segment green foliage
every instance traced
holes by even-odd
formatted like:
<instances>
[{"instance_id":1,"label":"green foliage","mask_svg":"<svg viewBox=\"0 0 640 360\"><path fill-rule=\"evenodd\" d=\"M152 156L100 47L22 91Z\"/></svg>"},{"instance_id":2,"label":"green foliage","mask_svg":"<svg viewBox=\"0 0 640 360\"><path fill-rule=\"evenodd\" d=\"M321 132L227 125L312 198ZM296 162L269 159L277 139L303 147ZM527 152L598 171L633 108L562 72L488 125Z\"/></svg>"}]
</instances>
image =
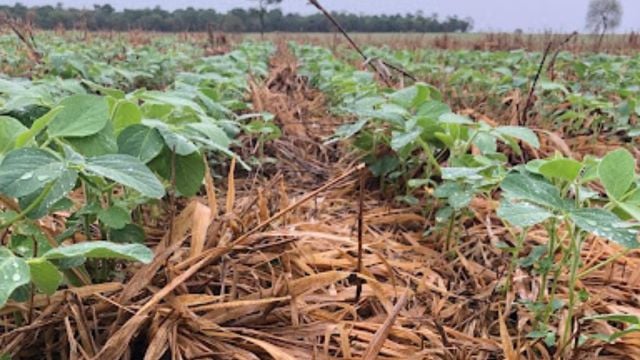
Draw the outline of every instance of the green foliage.
<instances>
[{"instance_id":1,"label":"green foliage","mask_svg":"<svg viewBox=\"0 0 640 360\"><path fill-rule=\"evenodd\" d=\"M0 156L7 151L15 147L15 140L17 136L27 130L27 129L22 123L15 119L11 117L5 116L0 116Z\"/></svg>"},{"instance_id":2,"label":"green foliage","mask_svg":"<svg viewBox=\"0 0 640 360\"><path fill-rule=\"evenodd\" d=\"M226 55L192 60L188 70L175 77L175 82L165 91L140 89L127 93L127 88L147 76L138 74L135 67L105 65L78 50L77 57L61 57L53 51L42 67L49 67L48 74L37 80L0 79L0 114L12 114L0 118L0 195L17 200L19 211L0 211L0 227L7 245L0 248L0 308L11 297L21 299L32 291L26 285L32 282L36 291L50 295L60 287L75 283L69 269L76 268L100 281L106 278L103 274L91 273L84 264L87 259L130 261L150 263L154 253L144 245L145 236L140 217L131 216L141 211L139 207L163 198L174 182L179 195L192 196L200 190L204 177L207 157L232 156L233 137L243 129L257 129L265 134L264 142L274 136L244 123L247 118L270 118L267 114L238 116L234 112L250 108L243 97L248 88L247 77L261 78L267 71L267 59L274 49L273 45L246 43ZM68 211L67 230L52 240L49 234L44 234L36 221L58 210ZM103 241L90 240L63 246L75 232L82 231L87 239L92 239L91 226L97 229ZM70 200L72 193L84 195L84 203L78 204ZM272 134L280 130L272 123L264 125ZM165 62L164 54L158 61Z\"/></svg>"},{"instance_id":3,"label":"green foliage","mask_svg":"<svg viewBox=\"0 0 640 360\"><path fill-rule=\"evenodd\" d=\"M567 134L588 134L592 132L613 131L625 132L632 137L638 137L637 121L640 115L637 111L639 95L637 84L640 77L640 57L602 54L573 54L561 51L555 59L552 71L542 71L536 94L540 95L530 113L540 126L565 129ZM516 51L487 51L423 49L417 50L391 50L385 47L364 49L369 58L381 58L398 65L419 78L428 79L432 84L443 90L443 96L448 99L449 104L455 107L473 108L482 107L482 113L490 117L499 116L504 113L505 107L515 99L514 95L527 92L532 78L536 75L542 54L534 52Z\"/></svg>"},{"instance_id":4,"label":"green foliage","mask_svg":"<svg viewBox=\"0 0 640 360\"><path fill-rule=\"evenodd\" d=\"M163 148L165 143L162 137L157 129L151 128L144 125L138 125L136 124L128 127L120 133L117 140L119 152L123 154L127 154L137 158L144 163L147 163L159 155Z\"/></svg>"},{"instance_id":5,"label":"green foliage","mask_svg":"<svg viewBox=\"0 0 640 360\"><path fill-rule=\"evenodd\" d=\"M86 170L91 173L109 179L138 191L142 194L151 198L160 198L164 196L165 192L163 186L153 173L139 160L129 155L117 154L113 154L87 159L84 165Z\"/></svg>"},{"instance_id":6,"label":"green foliage","mask_svg":"<svg viewBox=\"0 0 640 360\"><path fill-rule=\"evenodd\" d=\"M11 294L19 287L29 283L29 267L24 260L14 255L9 249L0 246L0 306L3 306L6 302Z\"/></svg>"},{"instance_id":7,"label":"green foliage","mask_svg":"<svg viewBox=\"0 0 640 360\"><path fill-rule=\"evenodd\" d=\"M20 198L43 188L48 182L53 181L60 177L63 173L65 168L63 161L47 151L36 148L24 148L11 151L5 157L0 166L0 192L12 197Z\"/></svg>"},{"instance_id":8,"label":"green foliage","mask_svg":"<svg viewBox=\"0 0 640 360\"><path fill-rule=\"evenodd\" d=\"M580 276L581 248L588 235L594 235L617 243L628 249L638 248L638 223L629 220L640 220L640 187L637 181L633 156L626 150L614 151L601 160L586 156L582 161L558 156L534 161L511 168L515 158L523 155L521 145L535 149L541 145L535 132L526 127L500 126L453 112L442 100L468 93L480 93L486 106L486 96L503 96L511 91L526 92L529 80L535 73L539 59L524 53L416 52L400 51L394 53L385 49L368 49L367 54L373 58L391 59L432 79L446 75L442 89L459 88L459 92L442 94L431 85L416 83L399 90L385 89L371 77L336 59L329 53L316 47L291 44L293 51L301 60L301 70L315 86L327 94L335 112L354 118L354 122L340 127L329 141L349 141L364 157L371 172L397 191L407 184L407 193L396 198L416 206L421 203L417 196L433 197L424 202L430 210L437 206L435 214L436 228L427 231L444 231L447 251L457 232L456 222L463 218L474 198L483 196L490 202L500 190L501 200L496 214L510 227L511 242L499 248L511 255L512 260L504 287L510 287L517 265L538 276L538 298L525 304L534 316L533 330L527 337L543 340L548 346L557 346L558 339L568 339L576 306L590 295L575 289ZM563 114L554 115L566 122L575 121L575 131L581 131L582 122L594 123L594 114L609 114L614 105L593 96L579 93L576 87L542 79L538 93L545 94L537 111L543 112L563 101L574 107ZM598 127L621 130L628 129L633 115L622 108L611 118L597 119ZM527 251L527 234L532 228L547 230L549 242ZM549 321L564 307L570 308L563 337ZM557 283L567 273L570 292L568 302L558 300ZM606 199L590 185L598 180L608 193ZM601 73L606 73L600 66L612 58L589 63ZM626 108L633 109L633 95L626 94ZM589 85L595 73L578 80ZM627 114L624 119L614 123L620 114ZM496 63L506 65L496 71ZM502 99L495 99L495 104L502 105ZM604 93L613 94L616 90L608 89Z\"/></svg>"},{"instance_id":9,"label":"green foliage","mask_svg":"<svg viewBox=\"0 0 640 360\"><path fill-rule=\"evenodd\" d=\"M38 290L45 294L50 295L54 293L63 282L63 277L61 273L55 265L49 261L43 258L38 258L34 259L31 259L27 261L29 268L31 280L34 283Z\"/></svg>"},{"instance_id":10,"label":"green foliage","mask_svg":"<svg viewBox=\"0 0 640 360\"><path fill-rule=\"evenodd\" d=\"M104 128L109 120L109 108L106 99L102 97L93 95L73 95L60 102L62 109L54 118L48 126L48 134L52 137L86 137L97 133Z\"/></svg>"},{"instance_id":11,"label":"green foliage","mask_svg":"<svg viewBox=\"0 0 640 360\"><path fill-rule=\"evenodd\" d=\"M619 149L608 154L600 163L598 167L598 175L607 192L610 197L617 200L622 199L625 194L629 189L635 177L635 159L626 149Z\"/></svg>"},{"instance_id":12,"label":"green foliage","mask_svg":"<svg viewBox=\"0 0 640 360\"><path fill-rule=\"evenodd\" d=\"M120 244L104 241L92 241L79 243L67 246L61 246L50 250L42 255L42 258L49 260L61 260L73 258L91 258L114 259L121 259L133 261L138 261L144 263L150 263L153 258L153 252L142 244Z\"/></svg>"},{"instance_id":13,"label":"green foliage","mask_svg":"<svg viewBox=\"0 0 640 360\"><path fill-rule=\"evenodd\" d=\"M624 196L632 185L635 177L635 162L627 150L614 150L598 163L595 177L593 160L587 156L582 162L565 158L553 158L545 160L536 160L534 164L524 167L519 171L510 174L501 182L502 198L497 214L506 222L522 229L517 246L512 253L515 258L521 250L528 228L538 225L543 225L550 239L544 250L545 255L520 263L521 265L534 266L541 275L540 286L542 292L535 304L539 305L537 312L540 330L539 335L545 337L552 334L547 323L551 314L558 310L553 305L558 277L554 276L554 283L550 288L547 279L550 274L558 274L563 270L569 271L569 314L565 326L564 336L570 333L574 306L579 299L575 287L579 277L578 270L581 259L581 251L585 233L589 233L615 242L628 249L639 248L637 223L628 222L606 208L596 207L591 202L592 196L580 196L585 184L597 180L601 182L613 204L620 204L616 199ZM565 247L558 243L560 236L559 227L560 223L569 233L569 245ZM562 262L554 262L555 255L558 251L562 253ZM537 172L539 175L528 172L525 168ZM543 297L549 291L549 299Z\"/></svg>"}]
</instances>

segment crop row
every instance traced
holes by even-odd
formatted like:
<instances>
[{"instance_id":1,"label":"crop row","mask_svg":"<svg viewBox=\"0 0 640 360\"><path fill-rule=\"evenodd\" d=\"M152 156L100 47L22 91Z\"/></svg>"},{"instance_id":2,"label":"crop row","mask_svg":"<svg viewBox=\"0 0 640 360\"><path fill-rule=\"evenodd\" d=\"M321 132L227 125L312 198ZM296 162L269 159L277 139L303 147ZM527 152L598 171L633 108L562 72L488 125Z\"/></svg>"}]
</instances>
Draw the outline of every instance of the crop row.
<instances>
[{"instance_id":1,"label":"crop row","mask_svg":"<svg viewBox=\"0 0 640 360\"><path fill-rule=\"evenodd\" d=\"M251 109L245 101L249 75L259 79L266 75L268 60L274 50L273 45L265 43L244 43L225 55L196 59L188 66L192 71L174 74L175 81L165 90L138 89L127 93L121 88L105 86L112 82L85 74L79 64L71 73L51 71L36 80L9 78L0 80L0 197L5 210L0 212L0 230L6 237L5 246L0 246L0 307L9 299L20 300L28 299L31 281L40 293L51 294L62 284L86 284L109 276L93 266L96 258L152 261L152 252L142 244L145 239L139 208L164 197L167 189L181 196L192 196L198 192L204 179L207 164L203 157L221 155L234 156L230 149L234 137L246 127L243 120L263 116L259 114L235 115ZM39 219L58 211L66 211L65 231L55 236L40 226ZM78 235L99 241L84 241L69 245L67 240ZM115 73L131 71L126 62L120 62Z\"/></svg>"},{"instance_id":2,"label":"crop row","mask_svg":"<svg viewBox=\"0 0 640 360\"><path fill-rule=\"evenodd\" d=\"M640 86L640 56L621 56L605 54L573 54L566 52L552 53L547 58L536 88L537 100L531 112L537 115L536 125L550 125L568 130L572 133L584 133L585 129L596 131L624 131L633 136L640 134ZM370 48L366 50L367 56L382 58L401 66L420 78L438 87L451 104L457 108L471 108L495 117L502 121L513 121L513 113L504 110L519 105L521 110L528 95L531 81L538 71L542 57L541 53L531 53L520 50L495 52L419 50L415 51L401 50L395 51L384 48Z\"/></svg>"},{"instance_id":3,"label":"crop row","mask_svg":"<svg viewBox=\"0 0 640 360\"><path fill-rule=\"evenodd\" d=\"M602 159L586 155L581 161L556 154L550 158L533 160L525 163L519 160L524 152L540 146L535 132L525 127L496 125L474 120L452 112L437 89L425 83L417 83L399 90L389 89L378 84L372 73L360 71L321 48L292 44L292 48L299 59L301 72L307 76L312 85L325 92L335 111L355 120L339 129L332 141L346 140L362 154L372 173L386 184L407 184L406 194L397 198L415 205L421 204L430 210L436 207L436 228L428 230L427 234L440 234L445 240L445 250L451 250L460 224L476 216L469 210L475 198L483 199L485 203L499 202L494 217L504 222L510 236L498 245L511 259L507 276L500 285L507 294L517 267L536 276L539 288L535 299L518 299L521 305L533 314L528 337L543 339L548 346L562 347L571 341L575 309L590 296L576 289L577 282L600 264L584 270L581 255L584 244L594 235L618 243L625 249L638 248L638 222L640 218L640 182L635 172L635 158L625 149L614 150ZM547 233L548 243L531 247L527 242L529 231L541 229ZM568 278L569 296L558 293L558 283ZM581 320L617 319L606 314ZM517 53L508 58L516 65L524 55ZM470 80L468 86L481 87L487 84ZM616 333L607 339L612 340L621 334ZM472 72L483 70L474 66ZM415 64L412 71L422 65Z\"/></svg>"}]
</instances>

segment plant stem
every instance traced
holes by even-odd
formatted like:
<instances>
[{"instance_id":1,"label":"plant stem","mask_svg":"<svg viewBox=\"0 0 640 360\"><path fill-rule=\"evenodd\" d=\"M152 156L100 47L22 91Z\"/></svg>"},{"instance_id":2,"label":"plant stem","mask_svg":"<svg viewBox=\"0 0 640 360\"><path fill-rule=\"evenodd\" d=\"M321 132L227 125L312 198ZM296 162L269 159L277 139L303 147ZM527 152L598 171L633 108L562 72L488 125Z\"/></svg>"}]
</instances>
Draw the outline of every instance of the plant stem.
<instances>
[{"instance_id":1,"label":"plant stem","mask_svg":"<svg viewBox=\"0 0 640 360\"><path fill-rule=\"evenodd\" d=\"M548 258L549 263L553 263L553 260L555 255L556 237L557 237L556 230L556 221L554 217L551 222L547 229L550 239L548 245L547 260ZM550 268L546 268L543 273L540 286L540 291L538 295L538 299L539 301L543 299L547 292L547 287L548 275L550 271Z\"/></svg>"},{"instance_id":2,"label":"plant stem","mask_svg":"<svg viewBox=\"0 0 640 360\"><path fill-rule=\"evenodd\" d=\"M553 272L553 280L549 294L549 298L544 316L544 324L548 324L550 318L553 312L553 306L555 299L559 281L562 269L565 267L568 260L568 252L565 248L561 251L562 257L560 264L556 266Z\"/></svg>"},{"instance_id":3,"label":"plant stem","mask_svg":"<svg viewBox=\"0 0 640 360\"><path fill-rule=\"evenodd\" d=\"M440 175L441 173L441 169L440 165L433 155L433 153L430 147L424 140L420 139L418 139L418 140L426 155L429 163L433 168L435 170L436 174Z\"/></svg>"},{"instance_id":4,"label":"plant stem","mask_svg":"<svg viewBox=\"0 0 640 360\"><path fill-rule=\"evenodd\" d=\"M454 209L451 214L450 219L448 226L446 241L445 250L448 252L450 249L451 244L451 239L455 222L456 212Z\"/></svg>"},{"instance_id":5,"label":"plant stem","mask_svg":"<svg viewBox=\"0 0 640 360\"><path fill-rule=\"evenodd\" d=\"M579 230L574 225L571 229L571 246L570 248L571 258L569 284L569 295L568 314L565 326L564 341L570 341L571 335L571 331L573 322L574 308L576 301L576 293L575 288L578 277L578 270L581 258L580 250L582 242Z\"/></svg>"},{"instance_id":6,"label":"plant stem","mask_svg":"<svg viewBox=\"0 0 640 360\"><path fill-rule=\"evenodd\" d=\"M509 266L507 280L506 289L505 293L508 293L512 285L513 281L513 276L517 263L518 255L522 250L524 244L524 240L526 237L527 229L523 229L522 233L516 237L516 244L512 251L512 258Z\"/></svg>"},{"instance_id":7,"label":"plant stem","mask_svg":"<svg viewBox=\"0 0 640 360\"><path fill-rule=\"evenodd\" d=\"M84 231L87 241L91 241L90 232L89 214L84 214L83 217L83 227ZM82 182L85 204L89 204L89 187L87 182L83 179Z\"/></svg>"}]
</instances>

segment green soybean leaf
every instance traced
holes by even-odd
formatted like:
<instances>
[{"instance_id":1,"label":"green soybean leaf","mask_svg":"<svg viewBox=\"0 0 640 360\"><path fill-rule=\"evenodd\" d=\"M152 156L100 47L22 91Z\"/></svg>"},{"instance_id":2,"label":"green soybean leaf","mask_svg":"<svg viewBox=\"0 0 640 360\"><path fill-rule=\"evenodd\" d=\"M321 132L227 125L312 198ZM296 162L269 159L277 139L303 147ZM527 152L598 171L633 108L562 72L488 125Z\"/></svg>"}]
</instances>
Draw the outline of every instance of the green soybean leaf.
<instances>
[{"instance_id":1,"label":"green soybean leaf","mask_svg":"<svg viewBox=\"0 0 640 360\"><path fill-rule=\"evenodd\" d=\"M482 132L477 132L474 137L473 144L476 145L482 154L491 154L497 152L497 140L493 135Z\"/></svg>"},{"instance_id":2,"label":"green soybean leaf","mask_svg":"<svg viewBox=\"0 0 640 360\"><path fill-rule=\"evenodd\" d=\"M540 167L545 164L548 160L540 159L536 159L530 161L525 164L525 169L529 172L535 174L541 174L540 171Z\"/></svg>"},{"instance_id":3,"label":"green soybean leaf","mask_svg":"<svg viewBox=\"0 0 640 360\"><path fill-rule=\"evenodd\" d=\"M121 90L111 88L100 85L92 82L86 79L82 79L81 82L88 86L93 90L100 93L100 94L104 94L109 96L115 99L122 99L125 97L125 93Z\"/></svg>"},{"instance_id":4,"label":"green soybean leaf","mask_svg":"<svg viewBox=\"0 0 640 360\"><path fill-rule=\"evenodd\" d=\"M635 158L625 149L620 149L609 153L603 158L598 167L598 175L609 196L615 199L621 199L633 182L635 174Z\"/></svg>"},{"instance_id":5,"label":"green soybean leaf","mask_svg":"<svg viewBox=\"0 0 640 360\"><path fill-rule=\"evenodd\" d=\"M47 260L42 258L35 258L27 261L30 271L32 281L40 291L48 295L52 295L58 288L62 282L63 278L62 274L59 271L54 264Z\"/></svg>"},{"instance_id":6,"label":"green soybean leaf","mask_svg":"<svg viewBox=\"0 0 640 360\"><path fill-rule=\"evenodd\" d=\"M12 233L8 248L15 254L23 258L30 258L34 256L38 256L51 248L49 241L40 228L34 222L26 221L21 221L13 224ZM6 221L6 219L0 219L0 223Z\"/></svg>"},{"instance_id":7,"label":"green soybean leaf","mask_svg":"<svg viewBox=\"0 0 640 360\"><path fill-rule=\"evenodd\" d=\"M441 169L442 177L445 180L455 180L459 179L474 180L481 180L483 176L478 173L483 169L479 168L459 167L447 167Z\"/></svg>"},{"instance_id":8,"label":"green soybean leaf","mask_svg":"<svg viewBox=\"0 0 640 360\"><path fill-rule=\"evenodd\" d=\"M112 118L113 127L116 134L118 134L123 130L132 125L141 123L142 119L142 113L137 105L130 101L122 100L117 103L115 111Z\"/></svg>"},{"instance_id":9,"label":"green soybean leaf","mask_svg":"<svg viewBox=\"0 0 640 360\"><path fill-rule=\"evenodd\" d=\"M187 124L187 127L196 131L205 136L209 140L215 144L219 147L225 149L230 148L231 140L224 130L217 125L212 123L206 123L195 123ZM271 125L270 130L271 133L280 133L280 129L274 123L266 122Z\"/></svg>"},{"instance_id":10,"label":"green soybean leaf","mask_svg":"<svg viewBox=\"0 0 640 360\"><path fill-rule=\"evenodd\" d=\"M337 128L335 132L335 136L339 138L350 138L364 128L364 126L368 123L369 119L367 118L363 118L354 123L346 124L342 125Z\"/></svg>"},{"instance_id":11,"label":"green soybean leaf","mask_svg":"<svg viewBox=\"0 0 640 360\"><path fill-rule=\"evenodd\" d=\"M448 198L448 202L454 210L459 210L463 208L467 207L472 200L474 195L473 191L469 189L465 189L465 190L451 194Z\"/></svg>"},{"instance_id":12,"label":"green soybean leaf","mask_svg":"<svg viewBox=\"0 0 640 360\"><path fill-rule=\"evenodd\" d=\"M163 197L165 193L163 185L151 171L138 159L129 155L119 154L107 155L87 159L85 168L92 173L112 180L123 185L131 188L150 198L159 198Z\"/></svg>"},{"instance_id":13,"label":"green soybean leaf","mask_svg":"<svg viewBox=\"0 0 640 360\"><path fill-rule=\"evenodd\" d=\"M421 116L426 116L433 119L437 119L443 114L451 112L451 108L446 104L439 101L428 101L419 106L415 114Z\"/></svg>"},{"instance_id":14,"label":"green soybean leaf","mask_svg":"<svg viewBox=\"0 0 640 360\"><path fill-rule=\"evenodd\" d=\"M28 130L21 122L11 117L7 116L0 116L0 154L12 149L15 145L15 141L17 136L22 133Z\"/></svg>"},{"instance_id":15,"label":"green soybean leaf","mask_svg":"<svg viewBox=\"0 0 640 360\"><path fill-rule=\"evenodd\" d=\"M540 206L525 202L514 202L507 200L502 200L496 214L504 220L515 226L522 227L529 227L540 223L553 216L553 214Z\"/></svg>"},{"instance_id":16,"label":"green soybean leaf","mask_svg":"<svg viewBox=\"0 0 640 360\"><path fill-rule=\"evenodd\" d=\"M203 182L205 170L203 159L199 152L184 156L175 154L175 171L176 177L175 182L176 188L180 194L187 197L195 195L199 190ZM171 167L173 162L173 157L170 150L165 147L162 153L151 162L149 164L150 168L156 171L160 176L168 181L172 181L172 171Z\"/></svg>"},{"instance_id":17,"label":"green soybean leaf","mask_svg":"<svg viewBox=\"0 0 640 360\"><path fill-rule=\"evenodd\" d=\"M129 223L123 229L110 229L109 233L111 241L118 243L143 243L145 239L145 233L143 228L138 225Z\"/></svg>"},{"instance_id":18,"label":"green soybean leaf","mask_svg":"<svg viewBox=\"0 0 640 360\"><path fill-rule=\"evenodd\" d=\"M122 229L131 222L130 212L118 206L112 206L108 208L100 210L97 215L99 220L108 227L114 229Z\"/></svg>"},{"instance_id":19,"label":"green soybean leaf","mask_svg":"<svg viewBox=\"0 0 640 360\"><path fill-rule=\"evenodd\" d=\"M452 181L447 181L436 187L435 191L432 193L435 197L443 199L444 198L448 198L452 196L456 193L463 192L464 188L462 184ZM420 185L428 185L431 180L427 179L417 179L425 182Z\"/></svg>"},{"instance_id":20,"label":"green soybean leaf","mask_svg":"<svg viewBox=\"0 0 640 360\"><path fill-rule=\"evenodd\" d=\"M472 120L465 116L460 115L453 113L448 113L446 114L442 114L439 118L439 122L441 123L452 124L457 124L468 125L475 124Z\"/></svg>"},{"instance_id":21,"label":"green soybean leaf","mask_svg":"<svg viewBox=\"0 0 640 360\"><path fill-rule=\"evenodd\" d=\"M568 89L562 84L555 82L548 81L542 80L544 81L540 81L539 86L542 90L547 91L557 91L555 90L561 91L566 94L569 93Z\"/></svg>"},{"instance_id":22,"label":"green soybean leaf","mask_svg":"<svg viewBox=\"0 0 640 360\"><path fill-rule=\"evenodd\" d=\"M580 174L581 169L583 167L581 163L575 160L567 158L560 158L547 161L539 167L538 172L548 178L552 178L564 180L569 182L573 182Z\"/></svg>"},{"instance_id":23,"label":"green soybean leaf","mask_svg":"<svg viewBox=\"0 0 640 360\"><path fill-rule=\"evenodd\" d=\"M520 173L511 173L505 177L501 184L501 188L506 196L512 199L526 200L535 204L541 205L557 209L563 209L567 207L567 202L561 198L559 190L551 184L543 180L540 180L528 175Z\"/></svg>"},{"instance_id":24,"label":"green soybean leaf","mask_svg":"<svg viewBox=\"0 0 640 360\"><path fill-rule=\"evenodd\" d=\"M197 146L185 136L171 130L167 130L159 129L160 132L165 141L166 145L171 149L175 149L175 152L180 155L188 155L197 152L198 150Z\"/></svg>"},{"instance_id":25,"label":"green soybean leaf","mask_svg":"<svg viewBox=\"0 0 640 360\"><path fill-rule=\"evenodd\" d=\"M44 187L47 183L55 180L60 177L65 169L64 164L58 159L47 151L35 148L23 148L9 152L0 164L0 192L13 197L19 198L30 194Z\"/></svg>"},{"instance_id":26,"label":"green soybean leaf","mask_svg":"<svg viewBox=\"0 0 640 360\"><path fill-rule=\"evenodd\" d=\"M64 109L60 106L52 109L44 115L39 118L35 120L30 129L24 132L17 136L15 143L16 148L23 147L36 137L44 128L48 126L51 121Z\"/></svg>"},{"instance_id":27,"label":"green soybean leaf","mask_svg":"<svg viewBox=\"0 0 640 360\"><path fill-rule=\"evenodd\" d=\"M65 141L72 145L76 151L86 157L93 156L97 156L117 153L118 147L111 123L107 123L107 125L101 130L95 134L84 137L80 137L66 138Z\"/></svg>"},{"instance_id":28,"label":"green soybean leaf","mask_svg":"<svg viewBox=\"0 0 640 360\"><path fill-rule=\"evenodd\" d=\"M616 205L619 207L637 221L640 221L640 206L633 204L628 203L616 202Z\"/></svg>"},{"instance_id":29,"label":"green soybean leaf","mask_svg":"<svg viewBox=\"0 0 640 360\"><path fill-rule=\"evenodd\" d=\"M532 130L528 128L516 126L502 126L495 129L496 132L502 135L518 139L528 143L528 144L537 149L540 145L538 138Z\"/></svg>"},{"instance_id":30,"label":"green soybean leaf","mask_svg":"<svg viewBox=\"0 0 640 360\"><path fill-rule=\"evenodd\" d=\"M577 226L586 231L615 242L628 248L636 248L640 245L637 240L638 234L637 230L631 228L631 224L621 221L616 215L605 209L593 208L591 209L576 209L569 212L570 218L574 221Z\"/></svg>"},{"instance_id":31,"label":"green soybean leaf","mask_svg":"<svg viewBox=\"0 0 640 360\"><path fill-rule=\"evenodd\" d=\"M61 101L60 104L63 108L50 123L48 128L48 132L51 137L82 137L91 135L96 133L103 129L109 120L109 107L106 98L94 95L73 95Z\"/></svg>"},{"instance_id":32,"label":"green soybean leaf","mask_svg":"<svg viewBox=\"0 0 640 360\"><path fill-rule=\"evenodd\" d=\"M169 149L175 150L176 154L181 155L189 155L199 150L196 145L186 137L175 129L160 121L154 120L145 120L144 124L157 129L160 133Z\"/></svg>"},{"instance_id":33,"label":"green soybean leaf","mask_svg":"<svg viewBox=\"0 0 640 360\"><path fill-rule=\"evenodd\" d=\"M398 90L393 93L389 95L389 100L407 109L416 107L428 100L431 88L427 84L421 83L416 83L415 85L411 86Z\"/></svg>"},{"instance_id":34,"label":"green soybean leaf","mask_svg":"<svg viewBox=\"0 0 640 360\"><path fill-rule=\"evenodd\" d=\"M397 151L401 150L412 143L420 137L421 131L419 128L417 128L407 132L393 132L391 142L391 146L393 150Z\"/></svg>"},{"instance_id":35,"label":"green soybean leaf","mask_svg":"<svg viewBox=\"0 0 640 360\"><path fill-rule=\"evenodd\" d=\"M127 154L135 157L145 163L149 162L161 152L164 146L164 141L157 129L151 128L141 124L137 124L128 127L121 132L117 139L119 152L123 154Z\"/></svg>"},{"instance_id":36,"label":"green soybean leaf","mask_svg":"<svg viewBox=\"0 0 640 360\"><path fill-rule=\"evenodd\" d=\"M30 277L29 267L24 260L14 255L11 251L4 247L0 247L0 308L2 308L13 292L18 288L29 283Z\"/></svg>"},{"instance_id":37,"label":"green soybean leaf","mask_svg":"<svg viewBox=\"0 0 640 360\"><path fill-rule=\"evenodd\" d=\"M75 186L79 174L75 171L66 169L55 182L46 197L42 201L39 206L29 213L28 217L32 219L37 219L44 216L70 192ZM37 191L25 197L20 199L21 208L25 208L34 201L40 195Z\"/></svg>"},{"instance_id":38,"label":"green soybean leaf","mask_svg":"<svg viewBox=\"0 0 640 360\"><path fill-rule=\"evenodd\" d=\"M80 257L87 258L114 259L120 259L125 260L138 261L146 264L151 262L153 258L153 252L148 248L141 244L118 244L105 241L88 241L67 246L62 246L52 249L45 253L42 257L49 260L63 259Z\"/></svg>"}]
</instances>

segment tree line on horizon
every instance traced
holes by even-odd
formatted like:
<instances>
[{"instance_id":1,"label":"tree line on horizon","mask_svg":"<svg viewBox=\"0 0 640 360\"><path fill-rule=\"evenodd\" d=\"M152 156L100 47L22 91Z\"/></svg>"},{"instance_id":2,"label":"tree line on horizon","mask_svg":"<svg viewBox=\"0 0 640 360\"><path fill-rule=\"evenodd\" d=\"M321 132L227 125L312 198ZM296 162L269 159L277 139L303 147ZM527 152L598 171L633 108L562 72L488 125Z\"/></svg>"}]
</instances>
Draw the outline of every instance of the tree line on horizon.
<instances>
[{"instance_id":1,"label":"tree line on horizon","mask_svg":"<svg viewBox=\"0 0 640 360\"><path fill-rule=\"evenodd\" d=\"M28 7L17 2L14 6L0 4L0 11L13 18L29 20L35 27L42 29L84 29L94 31L126 31L138 29L148 31L175 32L189 31L193 32L206 31L212 26L215 30L230 32L260 32L262 28L260 17L262 11L265 32L330 32L334 30L332 24L321 14L302 15L295 13L284 13L278 7L268 10L257 8L246 9L238 8L222 13L212 9L196 9L192 7L170 11L165 10L159 7L143 9L125 9L119 12L110 5L95 5L90 9L67 8L59 4L55 6L36 6ZM332 13L348 31L357 32L469 32L472 28L472 20L468 18L463 19L453 16L441 19L435 14L425 16L421 11L415 14L367 15L344 13Z\"/></svg>"}]
</instances>

